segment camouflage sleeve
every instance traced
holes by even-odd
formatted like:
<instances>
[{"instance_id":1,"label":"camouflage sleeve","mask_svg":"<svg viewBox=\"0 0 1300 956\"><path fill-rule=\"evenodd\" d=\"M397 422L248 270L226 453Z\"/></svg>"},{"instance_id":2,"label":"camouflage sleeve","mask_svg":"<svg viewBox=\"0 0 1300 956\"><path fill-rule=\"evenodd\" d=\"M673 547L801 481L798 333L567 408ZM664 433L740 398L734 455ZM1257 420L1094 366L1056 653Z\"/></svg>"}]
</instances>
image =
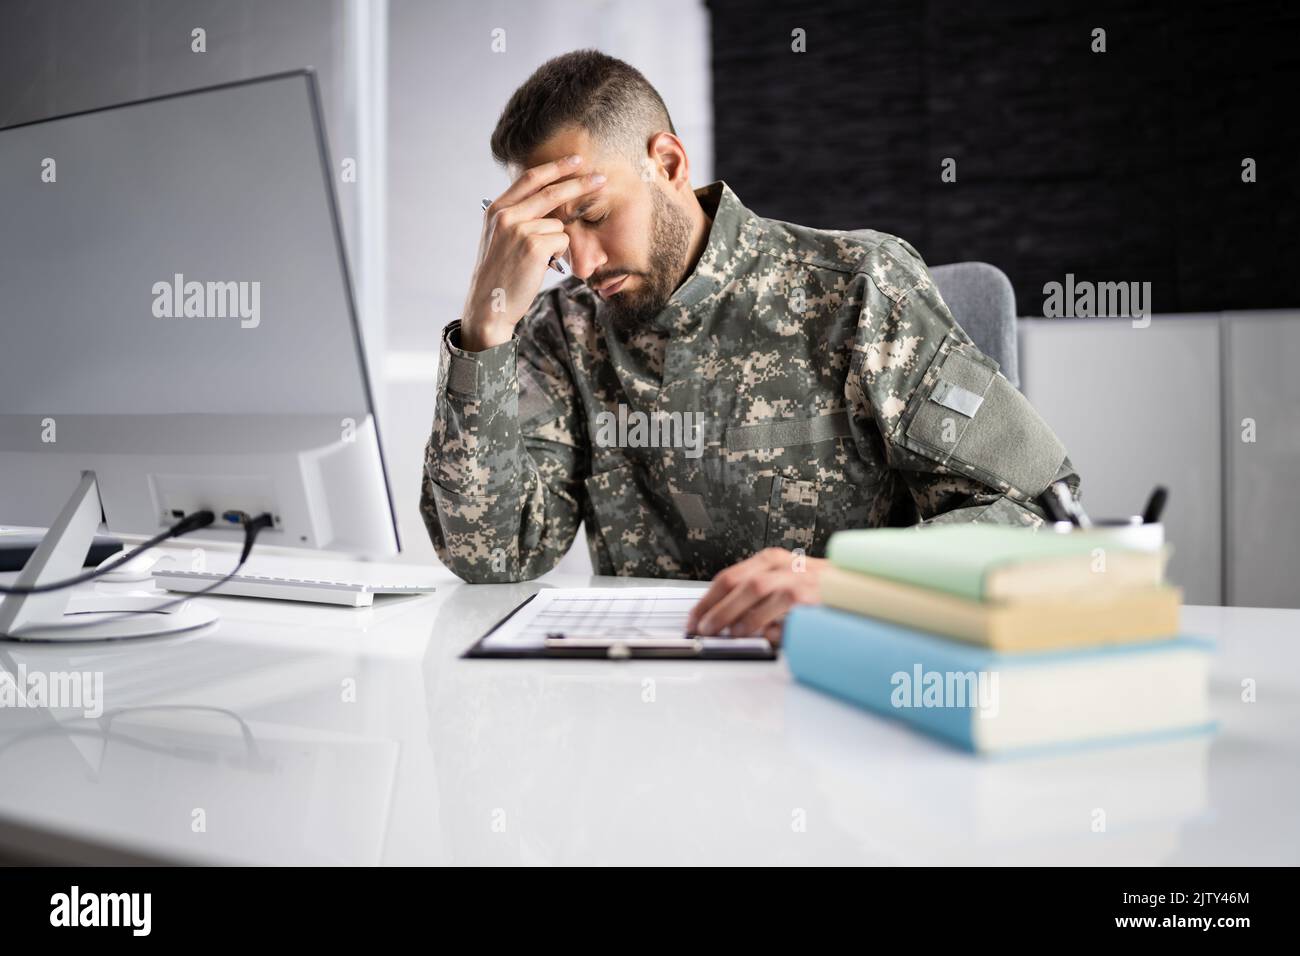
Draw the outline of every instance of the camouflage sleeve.
<instances>
[{"instance_id":1,"label":"camouflage sleeve","mask_svg":"<svg viewBox=\"0 0 1300 956\"><path fill-rule=\"evenodd\" d=\"M848 384L852 420L877 425L888 463L909 493L920 523L965 521L1037 526L1047 517L1035 500L1052 481L1064 478L1077 491L1079 480L1061 442L1020 392L998 370L997 362L980 352L954 320L918 254L900 240L869 269Z\"/></svg>"},{"instance_id":2,"label":"camouflage sleeve","mask_svg":"<svg viewBox=\"0 0 1300 956\"><path fill-rule=\"evenodd\" d=\"M434 423L425 454L420 509L437 554L447 567L468 583L507 582L531 579L551 570L569 549L581 520L583 473L588 457L574 384L566 361L557 292L541 295L510 342L474 354L459 348L459 322L452 322L443 333Z\"/></svg>"}]
</instances>

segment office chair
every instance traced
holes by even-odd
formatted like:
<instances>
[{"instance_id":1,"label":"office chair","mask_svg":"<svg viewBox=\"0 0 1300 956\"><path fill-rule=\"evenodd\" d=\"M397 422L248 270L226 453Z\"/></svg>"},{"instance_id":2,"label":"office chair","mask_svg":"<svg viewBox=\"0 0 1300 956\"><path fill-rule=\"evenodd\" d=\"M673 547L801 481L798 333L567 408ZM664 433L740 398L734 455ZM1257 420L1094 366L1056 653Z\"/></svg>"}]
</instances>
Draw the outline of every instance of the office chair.
<instances>
[{"instance_id":1,"label":"office chair","mask_svg":"<svg viewBox=\"0 0 1300 956\"><path fill-rule=\"evenodd\" d=\"M930 271L940 294L960 326L984 353L999 363L1002 374L1019 389L1015 294L1008 277L998 267L982 262L961 262L932 267Z\"/></svg>"}]
</instances>

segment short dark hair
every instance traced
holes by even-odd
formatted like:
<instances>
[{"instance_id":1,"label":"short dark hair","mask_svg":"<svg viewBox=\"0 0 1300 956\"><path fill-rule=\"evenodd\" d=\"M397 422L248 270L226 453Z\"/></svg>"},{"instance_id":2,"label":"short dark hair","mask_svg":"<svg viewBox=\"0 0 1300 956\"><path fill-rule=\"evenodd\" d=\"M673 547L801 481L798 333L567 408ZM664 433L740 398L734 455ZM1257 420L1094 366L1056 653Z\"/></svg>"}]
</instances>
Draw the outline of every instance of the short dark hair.
<instances>
[{"instance_id":1,"label":"short dark hair","mask_svg":"<svg viewBox=\"0 0 1300 956\"><path fill-rule=\"evenodd\" d=\"M501 165L524 166L527 156L556 133L573 125L584 129L594 140L628 154L635 161L641 156L650 137L660 131L676 132L660 95L638 70L621 60L591 49L567 53L544 62L512 95L501 114L491 138L492 154Z\"/></svg>"}]
</instances>

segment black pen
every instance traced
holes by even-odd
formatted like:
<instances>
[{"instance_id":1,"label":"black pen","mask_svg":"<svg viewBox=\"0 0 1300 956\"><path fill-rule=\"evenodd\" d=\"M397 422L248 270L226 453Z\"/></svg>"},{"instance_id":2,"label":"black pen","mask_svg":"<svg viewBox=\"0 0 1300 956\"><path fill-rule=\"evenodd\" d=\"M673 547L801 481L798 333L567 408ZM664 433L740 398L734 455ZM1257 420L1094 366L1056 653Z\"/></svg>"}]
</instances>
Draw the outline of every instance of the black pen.
<instances>
[{"instance_id":1,"label":"black pen","mask_svg":"<svg viewBox=\"0 0 1300 956\"><path fill-rule=\"evenodd\" d=\"M1142 519L1144 524L1150 524L1157 523L1167 501L1168 493L1166 487L1157 485L1153 491L1144 510Z\"/></svg>"},{"instance_id":2,"label":"black pen","mask_svg":"<svg viewBox=\"0 0 1300 956\"><path fill-rule=\"evenodd\" d=\"M569 267L566 261L553 255L548 262L548 266L556 271L563 276L571 275ZM484 197L481 201L482 210L486 211L491 205L491 200Z\"/></svg>"}]
</instances>

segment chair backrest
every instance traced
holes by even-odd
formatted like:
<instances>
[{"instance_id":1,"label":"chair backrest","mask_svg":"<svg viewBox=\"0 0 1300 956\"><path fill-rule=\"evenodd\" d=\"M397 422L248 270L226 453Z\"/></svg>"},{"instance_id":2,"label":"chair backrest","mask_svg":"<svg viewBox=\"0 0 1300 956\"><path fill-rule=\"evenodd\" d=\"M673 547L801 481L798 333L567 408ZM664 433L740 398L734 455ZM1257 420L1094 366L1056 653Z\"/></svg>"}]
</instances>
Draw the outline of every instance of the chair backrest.
<instances>
[{"instance_id":1,"label":"chair backrest","mask_svg":"<svg viewBox=\"0 0 1300 956\"><path fill-rule=\"evenodd\" d=\"M1015 294L1008 277L998 267L982 262L962 262L931 267L930 271L939 292L957 322L983 352L998 363L1004 376L1019 389Z\"/></svg>"}]
</instances>

